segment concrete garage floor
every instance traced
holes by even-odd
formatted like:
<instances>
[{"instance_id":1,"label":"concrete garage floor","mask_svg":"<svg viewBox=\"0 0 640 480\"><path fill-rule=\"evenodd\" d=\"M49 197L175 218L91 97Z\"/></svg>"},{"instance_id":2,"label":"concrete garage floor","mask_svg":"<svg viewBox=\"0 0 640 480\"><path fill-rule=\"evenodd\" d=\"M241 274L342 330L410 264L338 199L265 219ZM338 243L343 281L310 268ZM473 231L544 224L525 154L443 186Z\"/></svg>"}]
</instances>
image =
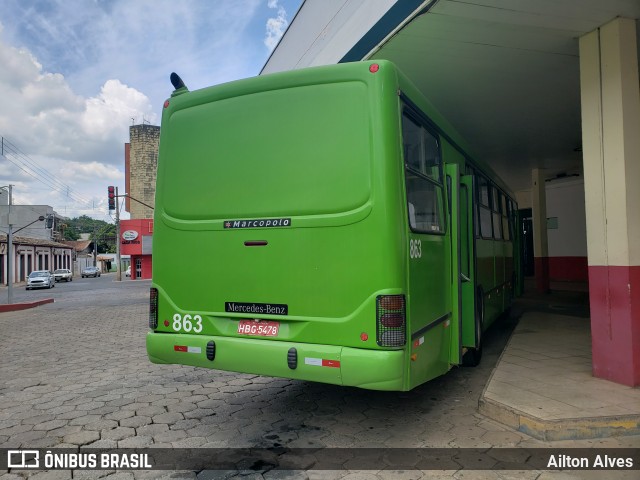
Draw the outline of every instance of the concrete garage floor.
<instances>
[{"instance_id":1,"label":"concrete garage floor","mask_svg":"<svg viewBox=\"0 0 640 480\"><path fill-rule=\"evenodd\" d=\"M495 368L479 400L479 412L515 429L542 440L568 440L611 437L640 434L640 388L629 387L593 377L591 373L591 345L588 286L584 284L553 283L551 293L542 295L534 292L531 279L527 279L525 295L519 298L514 307L520 319Z\"/></svg>"}]
</instances>

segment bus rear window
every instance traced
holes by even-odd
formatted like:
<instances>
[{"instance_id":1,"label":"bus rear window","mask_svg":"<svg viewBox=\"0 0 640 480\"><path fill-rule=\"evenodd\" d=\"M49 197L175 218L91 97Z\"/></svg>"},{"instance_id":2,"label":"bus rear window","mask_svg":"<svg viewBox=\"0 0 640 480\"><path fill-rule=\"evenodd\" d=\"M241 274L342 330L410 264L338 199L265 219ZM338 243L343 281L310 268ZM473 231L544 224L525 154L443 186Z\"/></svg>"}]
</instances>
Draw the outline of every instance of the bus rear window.
<instances>
[{"instance_id":1,"label":"bus rear window","mask_svg":"<svg viewBox=\"0 0 640 480\"><path fill-rule=\"evenodd\" d=\"M371 185L371 138L366 85L358 82L344 82L266 91L203 103L176 111L163 126L159 167L163 172L158 186L165 212L171 216L187 220L230 218L252 218L339 213L359 208L369 200Z\"/></svg>"}]
</instances>

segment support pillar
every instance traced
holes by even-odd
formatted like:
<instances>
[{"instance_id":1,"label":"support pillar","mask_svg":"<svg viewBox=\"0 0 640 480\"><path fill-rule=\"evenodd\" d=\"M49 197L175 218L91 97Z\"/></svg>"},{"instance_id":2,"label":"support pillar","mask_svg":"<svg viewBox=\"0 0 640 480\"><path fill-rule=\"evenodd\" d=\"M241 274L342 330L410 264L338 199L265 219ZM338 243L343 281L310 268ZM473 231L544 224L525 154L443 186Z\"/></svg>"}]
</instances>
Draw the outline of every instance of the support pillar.
<instances>
[{"instance_id":1,"label":"support pillar","mask_svg":"<svg viewBox=\"0 0 640 480\"><path fill-rule=\"evenodd\" d=\"M635 20L619 18L580 38L580 64L583 144L591 320L593 371L595 376L630 386L640 386L640 117L640 97L636 31Z\"/></svg>"},{"instance_id":2,"label":"support pillar","mask_svg":"<svg viewBox=\"0 0 640 480\"><path fill-rule=\"evenodd\" d=\"M548 247L546 212L546 200L545 177L542 169L533 169L532 174L532 208L533 224L534 246L534 270L536 289L539 293L548 293L550 289Z\"/></svg>"}]
</instances>

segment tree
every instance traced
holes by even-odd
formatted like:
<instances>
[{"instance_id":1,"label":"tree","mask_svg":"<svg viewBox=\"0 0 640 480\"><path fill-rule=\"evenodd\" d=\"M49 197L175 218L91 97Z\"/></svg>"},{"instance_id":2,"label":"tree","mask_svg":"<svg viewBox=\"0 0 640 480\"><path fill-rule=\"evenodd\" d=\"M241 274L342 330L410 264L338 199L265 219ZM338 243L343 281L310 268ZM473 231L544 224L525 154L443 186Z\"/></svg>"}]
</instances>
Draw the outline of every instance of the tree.
<instances>
[{"instance_id":1,"label":"tree","mask_svg":"<svg viewBox=\"0 0 640 480\"><path fill-rule=\"evenodd\" d=\"M69 225L68 223L64 223L59 226L61 231L63 240L75 241L79 239L80 235L74 226Z\"/></svg>"},{"instance_id":2,"label":"tree","mask_svg":"<svg viewBox=\"0 0 640 480\"><path fill-rule=\"evenodd\" d=\"M103 221L104 225L91 236L91 240L95 242L97 246L97 250L98 254L103 253L116 253L116 229L114 224L109 224Z\"/></svg>"},{"instance_id":3,"label":"tree","mask_svg":"<svg viewBox=\"0 0 640 480\"><path fill-rule=\"evenodd\" d=\"M89 239L97 244L97 253L115 253L116 249L116 232L115 225L106 222L102 220L97 220L85 215L71 219L65 222L66 227L63 231L64 239L69 240L78 240L81 234L90 234Z\"/></svg>"}]
</instances>

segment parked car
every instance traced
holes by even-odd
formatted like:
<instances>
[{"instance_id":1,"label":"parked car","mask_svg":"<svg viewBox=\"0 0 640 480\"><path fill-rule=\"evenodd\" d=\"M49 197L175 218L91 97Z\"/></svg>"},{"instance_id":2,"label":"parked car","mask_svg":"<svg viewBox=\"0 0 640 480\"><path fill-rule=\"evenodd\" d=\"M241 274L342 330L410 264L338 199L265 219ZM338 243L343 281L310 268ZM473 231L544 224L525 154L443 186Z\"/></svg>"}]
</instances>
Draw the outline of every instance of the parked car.
<instances>
[{"instance_id":1,"label":"parked car","mask_svg":"<svg viewBox=\"0 0 640 480\"><path fill-rule=\"evenodd\" d=\"M97 267L88 267L84 269L83 269L81 273L82 278L89 277L100 277L101 274L100 271Z\"/></svg>"},{"instance_id":2,"label":"parked car","mask_svg":"<svg viewBox=\"0 0 640 480\"><path fill-rule=\"evenodd\" d=\"M131 277L131 266L128 266L128 267L125 272L125 276L127 277Z\"/></svg>"},{"instance_id":3,"label":"parked car","mask_svg":"<svg viewBox=\"0 0 640 480\"><path fill-rule=\"evenodd\" d=\"M71 271L67 269L56 269L53 273L53 275L55 282L63 281L68 282L73 280L73 275Z\"/></svg>"},{"instance_id":4,"label":"parked car","mask_svg":"<svg viewBox=\"0 0 640 480\"><path fill-rule=\"evenodd\" d=\"M30 273L27 279L26 290L37 288L51 288L55 287L55 282L54 278L49 271L45 270L37 270Z\"/></svg>"}]
</instances>

